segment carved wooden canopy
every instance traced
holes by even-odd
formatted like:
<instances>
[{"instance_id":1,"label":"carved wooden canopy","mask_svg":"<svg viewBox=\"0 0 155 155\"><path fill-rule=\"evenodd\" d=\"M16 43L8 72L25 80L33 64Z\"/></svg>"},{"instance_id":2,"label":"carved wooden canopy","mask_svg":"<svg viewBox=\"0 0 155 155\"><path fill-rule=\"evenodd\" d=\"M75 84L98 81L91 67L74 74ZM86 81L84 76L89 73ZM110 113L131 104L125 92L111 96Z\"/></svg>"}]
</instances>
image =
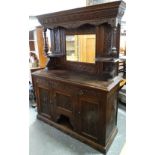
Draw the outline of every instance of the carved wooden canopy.
<instances>
[{"instance_id":1,"label":"carved wooden canopy","mask_svg":"<svg viewBox=\"0 0 155 155\"><path fill-rule=\"evenodd\" d=\"M44 28L50 28L52 29L57 27L72 28L76 28L82 25L87 24L94 25L96 26L104 23L108 23L113 27L117 26L118 22L119 24L124 13L126 5L124 1L117 1L113 2L101 4L90 6L74 9L69 10L46 14L37 16L38 19L42 26L43 24Z\"/></svg>"}]
</instances>

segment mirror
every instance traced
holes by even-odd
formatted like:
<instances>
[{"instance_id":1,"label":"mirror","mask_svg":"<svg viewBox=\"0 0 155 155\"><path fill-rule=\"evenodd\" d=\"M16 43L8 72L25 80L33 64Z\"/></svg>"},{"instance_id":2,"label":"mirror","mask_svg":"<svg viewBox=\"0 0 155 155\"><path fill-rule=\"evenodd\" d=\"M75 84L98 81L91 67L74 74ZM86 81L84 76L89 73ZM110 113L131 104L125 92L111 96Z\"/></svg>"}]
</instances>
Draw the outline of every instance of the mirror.
<instances>
[{"instance_id":1,"label":"mirror","mask_svg":"<svg viewBox=\"0 0 155 155\"><path fill-rule=\"evenodd\" d=\"M66 60L69 61L81 62L90 63L95 63L95 59L96 43L96 35L94 34L85 34L83 35L66 35Z\"/></svg>"}]
</instances>

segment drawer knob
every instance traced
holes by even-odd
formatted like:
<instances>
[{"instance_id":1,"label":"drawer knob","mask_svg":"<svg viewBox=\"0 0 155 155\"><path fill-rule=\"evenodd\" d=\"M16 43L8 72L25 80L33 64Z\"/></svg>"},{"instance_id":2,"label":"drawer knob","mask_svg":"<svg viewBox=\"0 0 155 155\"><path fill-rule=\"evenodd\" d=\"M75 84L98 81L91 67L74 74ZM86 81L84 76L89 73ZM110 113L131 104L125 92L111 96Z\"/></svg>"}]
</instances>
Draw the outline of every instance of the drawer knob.
<instances>
[{"instance_id":1,"label":"drawer knob","mask_svg":"<svg viewBox=\"0 0 155 155\"><path fill-rule=\"evenodd\" d=\"M79 95L83 95L84 94L83 90L80 90L79 93Z\"/></svg>"}]
</instances>

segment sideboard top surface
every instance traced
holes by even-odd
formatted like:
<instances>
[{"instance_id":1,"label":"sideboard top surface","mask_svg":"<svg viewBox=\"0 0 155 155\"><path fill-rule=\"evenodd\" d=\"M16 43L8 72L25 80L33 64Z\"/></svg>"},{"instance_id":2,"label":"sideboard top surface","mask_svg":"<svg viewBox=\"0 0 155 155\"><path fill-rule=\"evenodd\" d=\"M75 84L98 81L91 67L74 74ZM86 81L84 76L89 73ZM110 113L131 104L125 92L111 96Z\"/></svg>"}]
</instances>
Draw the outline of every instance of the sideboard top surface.
<instances>
[{"instance_id":1,"label":"sideboard top surface","mask_svg":"<svg viewBox=\"0 0 155 155\"><path fill-rule=\"evenodd\" d=\"M55 80L59 80L60 81L74 84L78 84L80 85L89 87L105 91L109 91L113 88L120 82L121 78L118 76L112 79L107 81L103 81L101 78L94 76L80 73L66 70L46 70L45 69L37 71L31 74L35 75L33 76L45 77L49 79Z\"/></svg>"}]
</instances>

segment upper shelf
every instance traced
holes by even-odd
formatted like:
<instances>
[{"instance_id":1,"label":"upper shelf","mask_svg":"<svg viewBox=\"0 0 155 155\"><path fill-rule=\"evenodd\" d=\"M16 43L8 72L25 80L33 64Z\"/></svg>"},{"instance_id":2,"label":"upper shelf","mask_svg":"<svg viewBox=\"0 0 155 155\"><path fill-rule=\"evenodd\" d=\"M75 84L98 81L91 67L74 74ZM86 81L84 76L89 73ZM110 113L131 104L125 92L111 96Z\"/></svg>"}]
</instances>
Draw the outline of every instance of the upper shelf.
<instances>
[{"instance_id":1,"label":"upper shelf","mask_svg":"<svg viewBox=\"0 0 155 155\"><path fill-rule=\"evenodd\" d=\"M37 17L42 26L43 25L46 28L52 28L50 29L57 27L72 28L76 28L84 24L99 25L103 23L108 23L112 25L113 26L117 26L118 23L120 23L121 18L123 15L125 10L126 4L124 1L117 1L113 2L106 3L90 6L79 8L63 11L52 13L37 16Z\"/></svg>"}]
</instances>

